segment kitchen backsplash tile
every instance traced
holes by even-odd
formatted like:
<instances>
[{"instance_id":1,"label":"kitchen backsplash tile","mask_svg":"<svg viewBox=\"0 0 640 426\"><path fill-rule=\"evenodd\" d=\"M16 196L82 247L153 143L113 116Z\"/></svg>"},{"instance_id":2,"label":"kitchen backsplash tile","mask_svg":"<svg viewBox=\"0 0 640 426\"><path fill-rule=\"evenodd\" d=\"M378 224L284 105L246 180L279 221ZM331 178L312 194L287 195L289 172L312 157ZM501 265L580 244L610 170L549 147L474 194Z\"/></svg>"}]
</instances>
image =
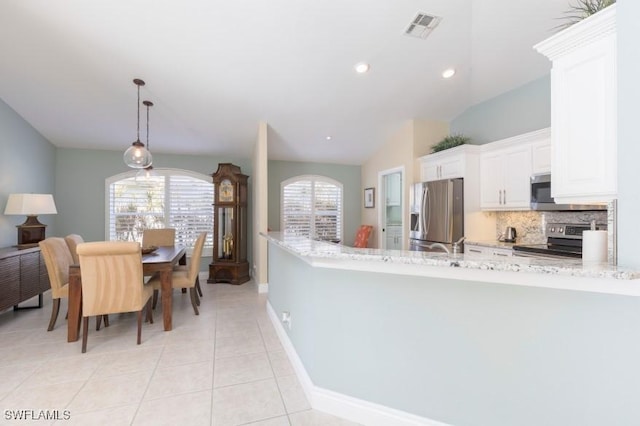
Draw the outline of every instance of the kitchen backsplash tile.
<instances>
[{"instance_id":1,"label":"kitchen backsplash tile","mask_svg":"<svg viewBox=\"0 0 640 426\"><path fill-rule=\"evenodd\" d=\"M496 239L501 239L504 232L507 226L511 226L515 228L517 233L516 242L519 244L539 244L545 242L544 231L544 226L541 212L533 211L506 211L504 212L496 212Z\"/></svg>"},{"instance_id":2,"label":"kitchen backsplash tile","mask_svg":"<svg viewBox=\"0 0 640 426\"><path fill-rule=\"evenodd\" d=\"M523 211L507 211L503 212L496 212L496 239L500 239L507 226L511 226L516 228L518 244L539 244L546 243L545 230L547 223L589 223L594 219L599 224L607 224L609 219L606 211L553 212Z\"/></svg>"}]
</instances>

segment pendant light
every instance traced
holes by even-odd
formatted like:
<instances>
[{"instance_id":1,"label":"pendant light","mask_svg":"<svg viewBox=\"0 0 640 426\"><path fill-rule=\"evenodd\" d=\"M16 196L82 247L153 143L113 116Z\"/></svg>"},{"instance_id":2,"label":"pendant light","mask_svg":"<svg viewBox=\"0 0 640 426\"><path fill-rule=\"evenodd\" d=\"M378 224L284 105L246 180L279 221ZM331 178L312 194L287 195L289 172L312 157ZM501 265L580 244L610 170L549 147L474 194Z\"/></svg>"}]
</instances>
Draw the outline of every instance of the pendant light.
<instances>
[{"instance_id":1,"label":"pendant light","mask_svg":"<svg viewBox=\"0 0 640 426\"><path fill-rule=\"evenodd\" d=\"M138 169L142 169L152 164L152 155L139 138L139 125L140 117L139 119L140 105L140 86L144 86L145 82L140 79L134 79L133 82L138 86L137 111L137 139L125 152L123 157L126 165L132 168Z\"/></svg>"},{"instance_id":2,"label":"pendant light","mask_svg":"<svg viewBox=\"0 0 640 426\"><path fill-rule=\"evenodd\" d=\"M147 180L152 177L157 175L153 170L153 166L151 164L139 171L136 176L136 180L141 178ZM142 102L146 107L147 112L146 121L147 128L146 129L146 146L148 151L150 151L149 130L149 108L154 105L151 101L146 100Z\"/></svg>"}]
</instances>

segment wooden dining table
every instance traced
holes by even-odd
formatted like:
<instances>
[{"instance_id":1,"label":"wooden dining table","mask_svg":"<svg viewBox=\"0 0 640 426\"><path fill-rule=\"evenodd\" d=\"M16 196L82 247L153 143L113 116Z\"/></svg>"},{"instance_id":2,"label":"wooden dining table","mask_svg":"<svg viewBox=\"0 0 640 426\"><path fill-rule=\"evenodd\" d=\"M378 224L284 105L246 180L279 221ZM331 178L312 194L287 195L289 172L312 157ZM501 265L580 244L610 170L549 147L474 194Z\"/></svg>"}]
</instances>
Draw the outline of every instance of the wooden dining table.
<instances>
[{"instance_id":1,"label":"wooden dining table","mask_svg":"<svg viewBox=\"0 0 640 426\"><path fill-rule=\"evenodd\" d=\"M168 331L172 330L172 275L173 267L177 264L186 265L186 248L175 246L163 246L151 253L142 255L143 275L149 276L159 272L161 280L161 290L164 330ZM82 295L81 274L80 265L70 265L69 273L68 322L68 342L73 342L78 340L82 315Z\"/></svg>"}]
</instances>

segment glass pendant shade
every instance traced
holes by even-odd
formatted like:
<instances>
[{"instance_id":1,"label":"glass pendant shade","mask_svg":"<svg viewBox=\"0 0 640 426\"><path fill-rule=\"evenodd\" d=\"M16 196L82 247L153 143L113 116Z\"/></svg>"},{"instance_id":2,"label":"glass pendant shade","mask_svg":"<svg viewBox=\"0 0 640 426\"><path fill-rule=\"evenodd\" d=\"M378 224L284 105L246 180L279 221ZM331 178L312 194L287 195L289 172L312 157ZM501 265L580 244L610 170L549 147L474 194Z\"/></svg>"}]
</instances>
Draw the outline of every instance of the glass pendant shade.
<instances>
[{"instance_id":1,"label":"glass pendant shade","mask_svg":"<svg viewBox=\"0 0 640 426\"><path fill-rule=\"evenodd\" d=\"M142 169L147 167L152 164L152 156L143 143L139 141L135 141L125 152L123 157L125 164L129 167L138 169Z\"/></svg>"}]
</instances>

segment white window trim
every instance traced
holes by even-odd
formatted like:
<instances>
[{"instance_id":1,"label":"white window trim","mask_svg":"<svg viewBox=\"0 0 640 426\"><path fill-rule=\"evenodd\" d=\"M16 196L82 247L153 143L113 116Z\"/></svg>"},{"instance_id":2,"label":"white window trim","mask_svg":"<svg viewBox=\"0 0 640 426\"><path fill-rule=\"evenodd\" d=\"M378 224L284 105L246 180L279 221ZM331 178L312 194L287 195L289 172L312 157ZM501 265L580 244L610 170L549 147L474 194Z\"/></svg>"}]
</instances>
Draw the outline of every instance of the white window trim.
<instances>
[{"instance_id":1,"label":"white window trim","mask_svg":"<svg viewBox=\"0 0 640 426\"><path fill-rule=\"evenodd\" d=\"M284 190L285 186L298 181L305 180L310 180L313 182L320 181L332 184L340 188L341 196L340 223L340 227L339 231L341 240L344 241L344 185L340 182L327 176L319 175L298 175L282 181L280 185L280 230L284 233ZM311 189L315 191L313 184ZM313 223L311 225L313 228Z\"/></svg>"},{"instance_id":2,"label":"white window trim","mask_svg":"<svg viewBox=\"0 0 640 426\"><path fill-rule=\"evenodd\" d=\"M140 170L131 170L125 172L110 176L105 179L104 199L105 203L104 207L105 217L104 223L105 225L104 233L105 237L105 241L109 241L110 235L110 185L115 182L125 179L135 177ZM211 176L189 170L174 168L152 168L157 175L164 176L175 174L179 174L206 181L211 181ZM206 257L212 257L213 253L213 249L210 247L204 247L202 255ZM165 217L169 217L170 203L170 199L167 198L165 205ZM191 254L192 248L187 248L187 255ZM213 232L213 229L208 231L212 236ZM211 201L213 204L213 199Z\"/></svg>"}]
</instances>

